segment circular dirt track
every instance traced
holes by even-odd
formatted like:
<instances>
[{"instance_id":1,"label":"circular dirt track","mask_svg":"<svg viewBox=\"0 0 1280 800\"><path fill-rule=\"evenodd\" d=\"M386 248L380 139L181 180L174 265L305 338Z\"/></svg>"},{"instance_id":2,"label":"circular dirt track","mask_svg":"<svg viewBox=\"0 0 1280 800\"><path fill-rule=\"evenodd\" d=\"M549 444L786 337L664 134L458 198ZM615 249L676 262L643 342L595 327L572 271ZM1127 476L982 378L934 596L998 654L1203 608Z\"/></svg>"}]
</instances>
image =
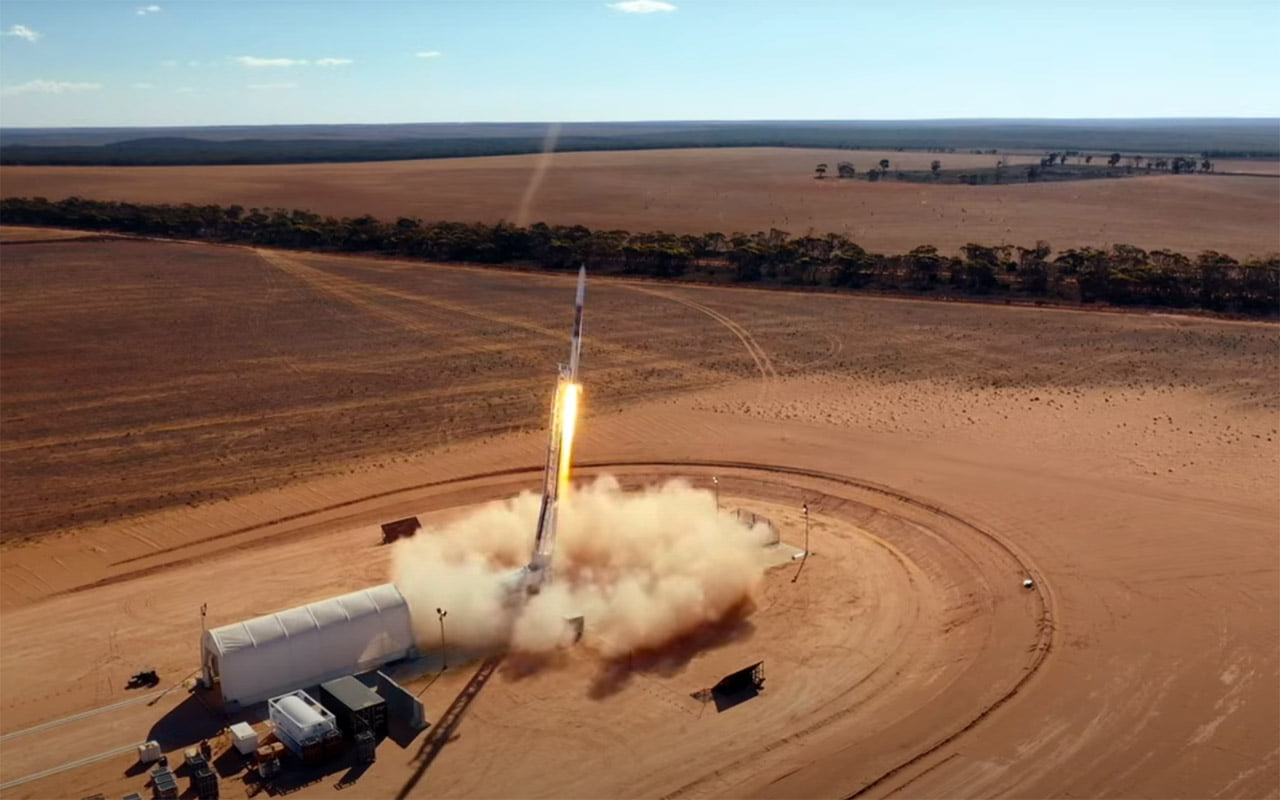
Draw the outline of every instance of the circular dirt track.
<instances>
[{"instance_id":1,"label":"circular dirt track","mask_svg":"<svg viewBox=\"0 0 1280 800\"><path fill-rule=\"evenodd\" d=\"M706 730L675 746L681 761L664 768L676 782L652 784L665 798L717 795L856 796L900 789L930 756L993 713L1031 678L1053 647L1052 597L1042 577L1017 551L979 525L936 506L888 488L845 476L775 465L707 461L670 463L609 461L578 464L575 478L610 473L627 489L678 477L710 489L712 475L718 478L721 503L760 512L778 524L788 545L804 546L802 502L809 507L811 558L771 570L752 620L752 633L734 645L745 657L764 658L767 666L766 724L752 724L745 718L721 740ZM412 508L431 517L526 488L539 470L530 466L468 476L385 494L379 507ZM575 726L607 730L609 721L588 722L577 716ZM647 748L645 726L634 728L635 746ZM1027 576L1036 580L1034 589L1023 588Z\"/></svg>"},{"instance_id":2,"label":"circular dirt track","mask_svg":"<svg viewBox=\"0 0 1280 800\"><path fill-rule=\"evenodd\" d=\"M637 663L622 671L587 650L571 651L565 664L539 678L496 683L461 724L461 737L429 771L420 790L454 796L847 797L893 793L948 756L945 748L991 714L1029 682L1054 646L1052 589L1018 551L976 523L902 492L848 476L778 465L708 460L672 462L610 460L578 463L577 480L610 473L628 490L678 477L707 490L718 477L721 506L758 512L778 525L785 544L805 546L802 504L809 505L810 557L769 570L746 626L654 664ZM357 540L371 543L377 523L415 513L430 526L471 507L536 487L542 468L519 466L381 491L184 543L96 585L116 583L230 550L248 549L284 558L313 541L351 541L352 529L368 529ZM766 688L760 699L710 715L690 694L757 660L766 663ZM441 685L423 697L435 714L449 705L462 686ZM368 789L393 795L404 778L367 776ZM583 769L584 751L611 763L610 770ZM504 770L486 768L494 752L503 752Z\"/></svg>"}]
</instances>

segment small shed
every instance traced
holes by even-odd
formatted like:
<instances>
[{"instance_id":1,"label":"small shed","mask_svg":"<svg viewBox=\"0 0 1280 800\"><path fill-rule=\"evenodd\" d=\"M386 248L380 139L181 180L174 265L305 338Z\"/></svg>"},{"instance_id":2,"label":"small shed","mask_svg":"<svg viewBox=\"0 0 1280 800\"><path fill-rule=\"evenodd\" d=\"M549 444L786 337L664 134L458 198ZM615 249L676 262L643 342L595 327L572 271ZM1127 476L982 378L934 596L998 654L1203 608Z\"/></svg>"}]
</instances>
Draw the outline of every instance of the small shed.
<instances>
[{"instance_id":1,"label":"small shed","mask_svg":"<svg viewBox=\"0 0 1280 800\"><path fill-rule=\"evenodd\" d=\"M381 529L383 537L382 544L390 544L399 539L413 536L421 527L418 517L405 518L382 524Z\"/></svg>"}]
</instances>

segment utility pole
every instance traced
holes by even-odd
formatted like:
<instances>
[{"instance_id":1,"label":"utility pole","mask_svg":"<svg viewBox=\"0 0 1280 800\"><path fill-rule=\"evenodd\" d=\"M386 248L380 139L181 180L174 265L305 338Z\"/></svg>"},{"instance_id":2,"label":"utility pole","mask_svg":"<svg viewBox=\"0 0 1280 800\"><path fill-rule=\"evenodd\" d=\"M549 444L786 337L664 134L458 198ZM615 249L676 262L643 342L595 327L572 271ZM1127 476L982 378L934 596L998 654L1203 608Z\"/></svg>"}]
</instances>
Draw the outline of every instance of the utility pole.
<instances>
[{"instance_id":1,"label":"utility pole","mask_svg":"<svg viewBox=\"0 0 1280 800\"><path fill-rule=\"evenodd\" d=\"M448 612L438 607L436 610L439 620L441 635L441 647L442 671L447 671L447 653L445 645L445 637L444 620Z\"/></svg>"}]
</instances>

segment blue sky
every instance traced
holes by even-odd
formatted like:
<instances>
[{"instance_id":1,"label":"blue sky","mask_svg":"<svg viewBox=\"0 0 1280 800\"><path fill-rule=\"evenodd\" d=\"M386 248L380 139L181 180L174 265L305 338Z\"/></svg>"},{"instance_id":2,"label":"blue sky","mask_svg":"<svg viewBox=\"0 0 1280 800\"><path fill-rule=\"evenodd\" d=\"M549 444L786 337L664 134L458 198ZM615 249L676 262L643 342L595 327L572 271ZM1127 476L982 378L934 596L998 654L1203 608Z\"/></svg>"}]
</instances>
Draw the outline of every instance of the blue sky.
<instances>
[{"instance_id":1,"label":"blue sky","mask_svg":"<svg viewBox=\"0 0 1280 800\"><path fill-rule=\"evenodd\" d=\"M976 117L1280 116L1280 4L1273 0L1060 1L924 0L826 2L755 0L471 0L353 0L269 2L190 0L120 3L113 0L2 0L0 9L0 124L8 126L103 126L416 122L758 119L902 119Z\"/></svg>"}]
</instances>

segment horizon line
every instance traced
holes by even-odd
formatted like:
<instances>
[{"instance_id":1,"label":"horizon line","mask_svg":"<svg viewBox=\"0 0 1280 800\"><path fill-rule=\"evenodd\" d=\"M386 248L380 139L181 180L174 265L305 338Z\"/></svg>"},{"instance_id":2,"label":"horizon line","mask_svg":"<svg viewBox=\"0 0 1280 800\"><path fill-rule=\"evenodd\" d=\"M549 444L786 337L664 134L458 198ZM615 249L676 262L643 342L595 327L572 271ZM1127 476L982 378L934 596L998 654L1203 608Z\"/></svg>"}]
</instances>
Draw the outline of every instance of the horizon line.
<instances>
[{"instance_id":1,"label":"horizon line","mask_svg":"<svg viewBox=\"0 0 1280 800\"><path fill-rule=\"evenodd\" d=\"M829 124L908 123L997 123L1042 122L1046 123L1187 122L1225 121L1238 122L1273 122L1280 125L1280 116L1128 116L1124 117L966 117L850 119L846 118L789 118L723 119L651 119L559 121L551 120L468 120L446 121L253 123L245 122L198 124L176 124L64 125L0 125L0 130L119 130L123 129L210 128L349 127L381 127L415 125L421 126L506 125L572 125L711 124L782 124L815 123Z\"/></svg>"}]
</instances>

